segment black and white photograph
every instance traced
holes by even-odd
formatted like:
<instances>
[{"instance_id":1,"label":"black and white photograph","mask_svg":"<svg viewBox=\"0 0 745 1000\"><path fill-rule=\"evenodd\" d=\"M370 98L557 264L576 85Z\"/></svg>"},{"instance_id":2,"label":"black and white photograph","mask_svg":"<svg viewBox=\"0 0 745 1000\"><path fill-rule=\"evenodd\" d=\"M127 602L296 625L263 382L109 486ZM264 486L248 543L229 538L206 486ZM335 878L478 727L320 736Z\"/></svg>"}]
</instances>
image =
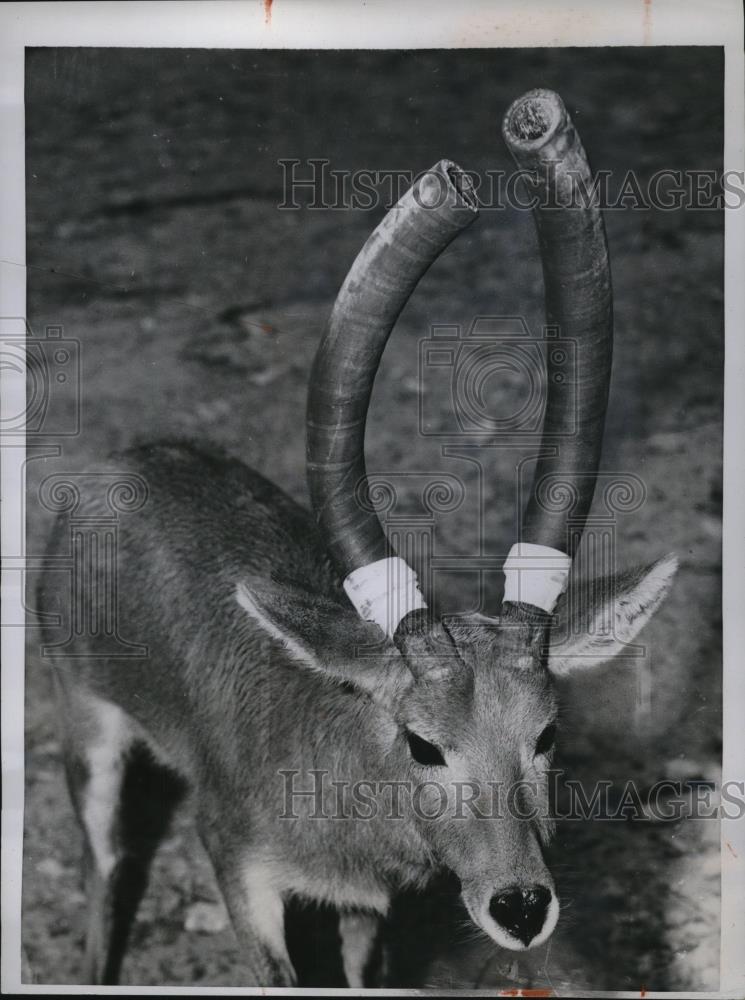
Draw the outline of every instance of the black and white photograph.
<instances>
[{"instance_id":1,"label":"black and white photograph","mask_svg":"<svg viewBox=\"0 0 745 1000\"><path fill-rule=\"evenodd\" d=\"M543 4L306 3L262 0L245 4L6 4L29 29L12 62L21 92L2 165L8 224L0 261L3 497L3 991L165 989L416 991L515 996L743 996L745 764L741 741L742 455L742 268L744 200L742 8L723 1L705 19L697 3ZM31 11L59 7L60 35Z\"/></svg>"}]
</instances>

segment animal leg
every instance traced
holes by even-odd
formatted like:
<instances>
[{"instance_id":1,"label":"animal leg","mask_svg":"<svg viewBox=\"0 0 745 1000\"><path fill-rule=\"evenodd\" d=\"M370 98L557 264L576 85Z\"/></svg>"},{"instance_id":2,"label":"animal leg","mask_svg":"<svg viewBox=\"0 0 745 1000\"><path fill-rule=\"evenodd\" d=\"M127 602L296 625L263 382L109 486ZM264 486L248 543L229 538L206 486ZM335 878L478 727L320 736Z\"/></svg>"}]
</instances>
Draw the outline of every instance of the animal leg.
<instances>
[{"instance_id":1,"label":"animal leg","mask_svg":"<svg viewBox=\"0 0 745 1000\"><path fill-rule=\"evenodd\" d=\"M288 952L285 937L285 907L283 897L269 863L247 861L245 852L238 851L225 842L229 839L217 831L217 823L201 823L202 840L209 854L245 961L250 971L252 981L249 985L267 987L296 986L297 977Z\"/></svg>"},{"instance_id":2,"label":"animal leg","mask_svg":"<svg viewBox=\"0 0 745 1000\"><path fill-rule=\"evenodd\" d=\"M361 911L345 911L340 914L339 921L343 967L349 987L355 989L363 989L368 978L378 950L381 921L377 914Z\"/></svg>"},{"instance_id":3,"label":"animal leg","mask_svg":"<svg viewBox=\"0 0 745 1000\"><path fill-rule=\"evenodd\" d=\"M139 741L125 713L115 706L94 698L73 697L65 700L65 756L67 776L73 802L84 836L85 875L88 912L83 979L84 984L116 985L131 928L146 887L150 863L158 845L166 831L176 804L184 790L169 772L157 765L146 746Z\"/></svg>"}]
</instances>

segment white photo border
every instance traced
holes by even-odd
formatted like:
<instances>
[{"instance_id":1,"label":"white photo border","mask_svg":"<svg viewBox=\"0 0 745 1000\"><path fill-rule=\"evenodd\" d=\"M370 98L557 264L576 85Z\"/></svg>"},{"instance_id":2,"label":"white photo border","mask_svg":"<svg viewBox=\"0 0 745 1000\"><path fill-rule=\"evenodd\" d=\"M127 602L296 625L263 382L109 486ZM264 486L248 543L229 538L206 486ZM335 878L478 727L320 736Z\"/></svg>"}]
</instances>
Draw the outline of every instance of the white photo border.
<instances>
[{"instance_id":1,"label":"white photo border","mask_svg":"<svg viewBox=\"0 0 745 1000\"><path fill-rule=\"evenodd\" d=\"M26 311L25 233L24 52L26 46L81 46L207 48L479 48L677 45L723 46L725 55L725 171L745 171L745 61L743 57L743 11L739 0L606 0L573 0L565 3L524 0L413 0L404 11L398 0L227 0L220 2L4 3L0 14L0 322L23 323ZM21 983L21 876L24 786L24 628L10 625L23 621L23 539L17 536L23 521L24 445L0 441L2 508L2 778L2 990L15 993L239 995L317 991L211 988L36 986ZM745 285L742 270L745 253L745 206L725 212L725 373L723 573L723 715L724 741L722 782L744 780L745 673L740 662L745 645L745 537L741 527L745 479L745 393ZM745 819L721 819L722 898L720 991L676 994L688 997L745 997ZM24 411L25 383L23 373L1 371L0 416ZM639 992L597 992L585 996L639 997ZM420 991L370 990L372 995L414 995ZM323 989L322 995L346 994L345 990Z\"/></svg>"}]
</instances>

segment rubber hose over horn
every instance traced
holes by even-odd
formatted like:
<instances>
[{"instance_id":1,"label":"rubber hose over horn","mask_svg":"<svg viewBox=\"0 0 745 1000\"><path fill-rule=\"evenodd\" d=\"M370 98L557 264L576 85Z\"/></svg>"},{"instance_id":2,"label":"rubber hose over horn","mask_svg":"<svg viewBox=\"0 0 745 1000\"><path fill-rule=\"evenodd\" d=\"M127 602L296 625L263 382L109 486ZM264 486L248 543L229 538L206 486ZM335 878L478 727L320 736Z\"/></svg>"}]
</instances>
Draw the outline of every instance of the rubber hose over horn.
<instances>
[{"instance_id":1,"label":"rubber hose over horn","mask_svg":"<svg viewBox=\"0 0 745 1000\"><path fill-rule=\"evenodd\" d=\"M558 327L556 345L547 344L547 398L541 451L523 519L520 541L553 548L574 556L592 501L600 458L609 387L612 352L612 290L605 227L599 207L593 203L591 170L580 139L560 96L549 90L532 90L514 101L503 118L502 132L517 167L535 176L525 181L534 202L533 214L537 228L543 267L547 327ZM575 358L567 364L567 349Z\"/></svg>"},{"instance_id":2,"label":"rubber hose over horn","mask_svg":"<svg viewBox=\"0 0 745 1000\"><path fill-rule=\"evenodd\" d=\"M312 504L323 540L338 571L345 578L356 569L392 555L391 550L372 504L359 502L367 492L364 452L365 425L374 379L387 341L397 318L423 275L458 233L470 225L479 214L468 176L453 163L444 159L420 177L375 229L355 260L341 288L313 364L307 412L307 473Z\"/></svg>"}]
</instances>

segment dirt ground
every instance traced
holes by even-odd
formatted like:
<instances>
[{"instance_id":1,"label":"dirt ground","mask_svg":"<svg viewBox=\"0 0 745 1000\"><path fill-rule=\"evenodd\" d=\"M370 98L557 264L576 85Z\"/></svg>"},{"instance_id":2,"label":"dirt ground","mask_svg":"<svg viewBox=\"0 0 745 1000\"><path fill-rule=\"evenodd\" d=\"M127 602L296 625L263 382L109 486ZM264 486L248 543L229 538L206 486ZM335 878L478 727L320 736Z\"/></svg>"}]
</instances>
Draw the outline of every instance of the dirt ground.
<instances>
[{"instance_id":1,"label":"dirt ground","mask_svg":"<svg viewBox=\"0 0 745 1000\"><path fill-rule=\"evenodd\" d=\"M334 170L423 170L445 155L474 170L511 169L497 126L511 99L536 85L561 92L595 165L621 177L632 168L644 184L657 170L721 170L723 134L722 57L718 49L668 49L314 53L233 51L35 50L28 53L26 124L27 133L28 317L37 336L52 324L80 342L81 430L53 457L29 450L27 553L42 553L51 518L38 503L38 485L49 472L76 470L135 440L178 435L219 442L305 503L303 415L310 361L344 273L383 210L283 209L281 158L327 158ZM723 335L723 219L721 211L625 210L606 215L615 293L616 351L603 467L642 478L647 500L614 524L619 563L628 565L676 551L682 563L671 596L643 637L647 655L564 685L561 763L577 778L648 787L659 778L718 781L721 751L721 455ZM678 822L562 822L550 856L564 910L551 943L518 960L471 931L451 885L399 903L391 929L395 985L548 988L574 994L589 989L717 989L719 953L719 834L715 820ZM540 330L543 286L530 213L507 209L484 212L426 276L400 320L376 385L368 432L368 468L374 472L453 472L475 490L474 465L443 454L440 439L418 436L418 346L434 322L466 325L477 315L524 316L533 332ZM63 779L50 676L34 630L28 644L23 938L29 979L44 984L78 982L85 908L79 882L80 843ZM242 985L240 957L221 910L210 866L184 812L158 856L123 972L124 983L144 985ZM489 454L483 486L487 551L506 553L514 532L514 453L496 447ZM329 913L296 916L305 984L341 985ZM467 503L437 519L438 553L466 555L475 548L473 507ZM456 611L462 597L456 577L443 583L443 603Z\"/></svg>"}]
</instances>

